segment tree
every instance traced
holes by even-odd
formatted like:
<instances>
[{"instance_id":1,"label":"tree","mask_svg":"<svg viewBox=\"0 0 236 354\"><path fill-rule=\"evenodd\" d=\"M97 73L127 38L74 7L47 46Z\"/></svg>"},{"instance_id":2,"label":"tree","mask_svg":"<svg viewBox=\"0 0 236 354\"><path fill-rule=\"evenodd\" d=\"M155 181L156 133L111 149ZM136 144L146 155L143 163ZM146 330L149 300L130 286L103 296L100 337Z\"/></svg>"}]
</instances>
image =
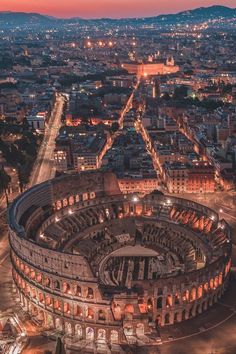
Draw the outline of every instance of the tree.
<instances>
[{"instance_id":1,"label":"tree","mask_svg":"<svg viewBox=\"0 0 236 354\"><path fill-rule=\"evenodd\" d=\"M191 69L189 69L185 71L184 74L189 76L194 74L193 70Z\"/></svg>"},{"instance_id":2,"label":"tree","mask_svg":"<svg viewBox=\"0 0 236 354\"><path fill-rule=\"evenodd\" d=\"M4 167L2 164L0 171L0 189L1 193L3 190L6 198L7 205L8 203L8 196L7 191L9 184L11 180L11 177L5 172Z\"/></svg>"},{"instance_id":3,"label":"tree","mask_svg":"<svg viewBox=\"0 0 236 354\"><path fill-rule=\"evenodd\" d=\"M118 122L114 122L113 124L112 122L111 130L114 134L119 128L119 126Z\"/></svg>"},{"instance_id":4,"label":"tree","mask_svg":"<svg viewBox=\"0 0 236 354\"><path fill-rule=\"evenodd\" d=\"M33 160L29 160L24 164L22 165L18 164L17 167L17 171L19 184L20 192L22 193L25 187L29 182L29 179L30 175L33 165Z\"/></svg>"},{"instance_id":5,"label":"tree","mask_svg":"<svg viewBox=\"0 0 236 354\"><path fill-rule=\"evenodd\" d=\"M168 93L164 93L162 97L163 99L164 100L169 101L171 98L169 94Z\"/></svg>"},{"instance_id":6,"label":"tree","mask_svg":"<svg viewBox=\"0 0 236 354\"><path fill-rule=\"evenodd\" d=\"M188 93L188 88L186 86L182 85L180 86L175 88L173 96L174 99L182 99L186 97L187 97Z\"/></svg>"}]
</instances>

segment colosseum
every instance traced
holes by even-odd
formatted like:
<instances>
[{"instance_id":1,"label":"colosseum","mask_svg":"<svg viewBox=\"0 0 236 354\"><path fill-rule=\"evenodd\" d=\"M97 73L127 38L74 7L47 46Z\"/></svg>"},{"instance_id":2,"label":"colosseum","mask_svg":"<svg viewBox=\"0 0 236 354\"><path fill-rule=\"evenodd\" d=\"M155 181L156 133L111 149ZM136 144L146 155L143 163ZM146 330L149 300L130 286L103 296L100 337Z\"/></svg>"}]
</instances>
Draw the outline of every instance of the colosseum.
<instances>
[{"instance_id":1,"label":"colosseum","mask_svg":"<svg viewBox=\"0 0 236 354\"><path fill-rule=\"evenodd\" d=\"M115 175L111 173L88 172L75 175L61 177L43 183L28 190L15 200L9 210L9 234L14 280L22 306L38 324L41 328L61 334L68 348L79 348L82 343L89 343L85 352L93 351L94 347L99 347L103 353L120 353L120 345L126 345L137 342L149 345L158 341L160 327L182 322L207 311L222 295L226 289L228 282L231 258L231 238L229 226L213 210L188 200L165 195L157 191L145 196L121 194Z\"/></svg>"}]
</instances>

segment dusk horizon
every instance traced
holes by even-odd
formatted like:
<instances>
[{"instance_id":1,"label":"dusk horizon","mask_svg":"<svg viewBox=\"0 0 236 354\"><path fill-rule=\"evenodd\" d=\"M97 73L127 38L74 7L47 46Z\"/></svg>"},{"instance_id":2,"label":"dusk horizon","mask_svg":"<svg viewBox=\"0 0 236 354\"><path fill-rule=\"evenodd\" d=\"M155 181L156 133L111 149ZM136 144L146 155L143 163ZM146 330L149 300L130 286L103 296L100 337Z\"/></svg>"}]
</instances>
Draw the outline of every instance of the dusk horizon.
<instances>
[{"instance_id":1,"label":"dusk horizon","mask_svg":"<svg viewBox=\"0 0 236 354\"><path fill-rule=\"evenodd\" d=\"M178 13L184 11L192 10L200 7L221 6L226 6L231 8L235 7L232 0L222 1L200 0L202 1L192 0L189 3L184 0L179 1L173 5L168 4L163 0L161 0L158 4L153 0L147 0L144 5L140 0L136 1L132 0L128 3L124 0L116 1L101 0L99 6L94 0L90 0L85 4L81 4L76 0L71 0L69 8L63 0L57 0L59 1L52 0L49 5L46 0L42 0L40 4L28 4L28 2L24 0L19 3L17 0L3 0L0 9L1 12L16 12L37 13L48 16L52 16L58 18L63 18L80 17L84 19L92 19L105 18L118 19L125 18L148 17Z\"/></svg>"}]
</instances>

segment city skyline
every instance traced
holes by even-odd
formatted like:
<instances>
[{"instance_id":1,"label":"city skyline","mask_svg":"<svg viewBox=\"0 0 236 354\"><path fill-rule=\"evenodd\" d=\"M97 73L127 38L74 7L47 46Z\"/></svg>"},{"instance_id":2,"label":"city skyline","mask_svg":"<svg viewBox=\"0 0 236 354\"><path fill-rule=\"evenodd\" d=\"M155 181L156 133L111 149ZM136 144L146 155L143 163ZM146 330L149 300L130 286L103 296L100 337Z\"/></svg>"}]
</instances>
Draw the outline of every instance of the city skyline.
<instances>
[{"instance_id":1,"label":"city skyline","mask_svg":"<svg viewBox=\"0 0 236 354\"><path fill-rule=\"evenodd\" d=\"M236 1L198 0L158 0L70 0L67 5L65 0L0 0L0 290L0 353L57 353L59 349L66 354L113 354L133 352L168 354L236 353L236 191Z\"/></svg>"},{"instance_id":2,"label":"city skyline","mask_svg":"<svg viewBox=\"0 0 236 354\"><path fill-rule=\"evenodd\" d=\"M36 1L30 2L23 0L19 2L15 0L2 0L0 11L34 12L59 17L69 18L70 17L95 18L107 17L112 18L137 17L152 16L163 14L177 13L186 10L194 9L194 8L218 5L234 7L234 1L230 0L223 1L201 0L192 0L189 2L183 0L169 4L164 0L159 1L157 4L155 0L148 0L144 2L141 0L136 1L132 0L128 2L124 0L119 1L115 0L100 0L98 5L95 0L89 0L85 3L81 4L81 0L71 0L69 8L65 1L61 0L57 1L53 0L49 2L45 0L40 1L40 5Z\"/></svg>"}]
</instances>

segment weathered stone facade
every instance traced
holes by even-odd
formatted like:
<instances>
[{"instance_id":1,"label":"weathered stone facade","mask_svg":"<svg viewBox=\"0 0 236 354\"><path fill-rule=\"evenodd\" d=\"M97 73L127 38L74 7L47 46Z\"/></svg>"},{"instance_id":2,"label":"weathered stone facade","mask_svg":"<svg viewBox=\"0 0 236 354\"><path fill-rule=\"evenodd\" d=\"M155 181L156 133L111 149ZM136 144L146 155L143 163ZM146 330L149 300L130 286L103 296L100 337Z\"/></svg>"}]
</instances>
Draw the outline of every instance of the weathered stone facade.
<instances>
[{"instance_id":1,"label":"weathered stone facade","mask_svg":"<svg viewBox=\"0 0 236 354\"><path fill-rule=\"evenodd\" d=\"M161 193L153 193L141 199L135 195L121 195L115 176L109 173L91 172L52 180L32 188L19 197L9 209L9 229L14 281L18 290L22 306L45 328L57 330L78 339L98 340L113 344L125 342L138 337L145 343L151 340L147 335L155 333L159 326L163 326L187 320L205 311L221 297L227 286L230 267L231 245L230 230L225 220L219 220L219 216L209 208L184 199L165 196Z\"/></svg>"}]
</instances>

